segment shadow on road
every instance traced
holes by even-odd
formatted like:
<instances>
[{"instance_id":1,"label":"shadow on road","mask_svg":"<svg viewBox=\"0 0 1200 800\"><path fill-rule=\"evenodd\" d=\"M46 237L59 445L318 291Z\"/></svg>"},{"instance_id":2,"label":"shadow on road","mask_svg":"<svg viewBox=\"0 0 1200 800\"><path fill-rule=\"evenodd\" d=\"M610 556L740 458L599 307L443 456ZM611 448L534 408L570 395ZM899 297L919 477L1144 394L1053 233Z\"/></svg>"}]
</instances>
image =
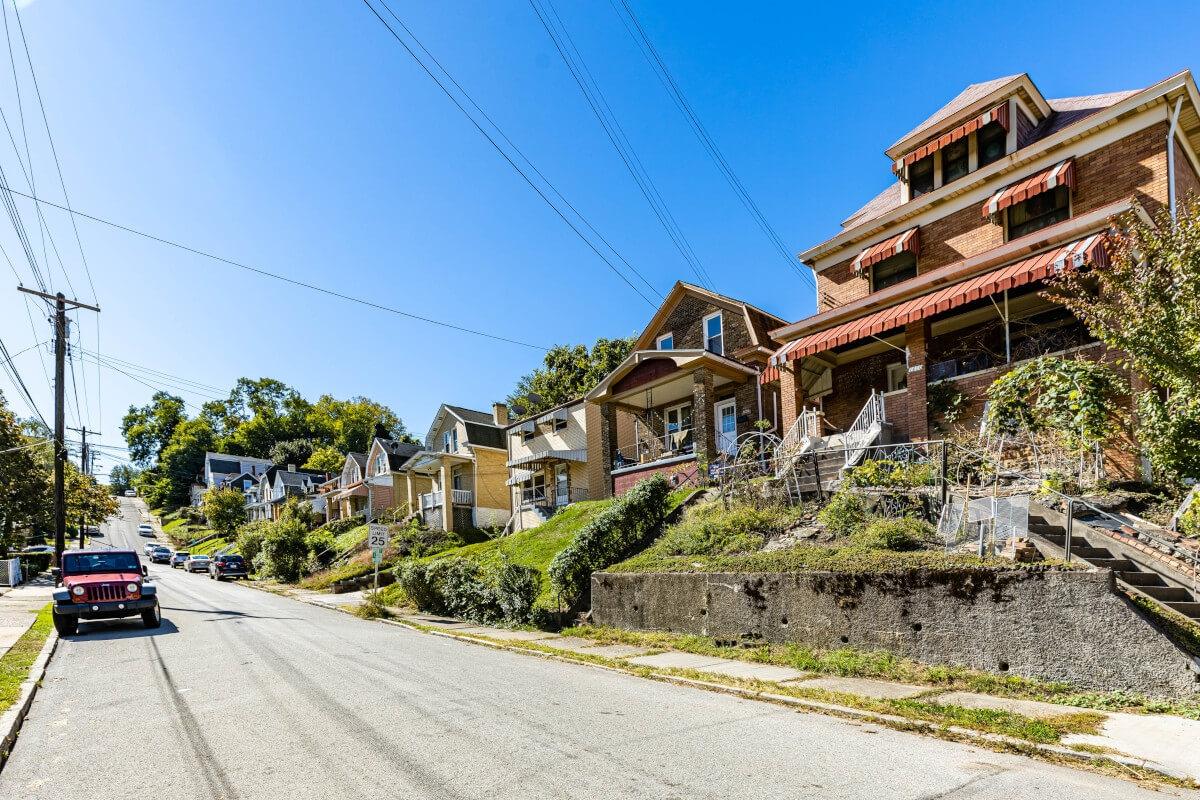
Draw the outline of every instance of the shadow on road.
<instances>
[{"instance_id":1,"label":"shadow on road","mask_svg":"<svg viewBox=\"0 0 1200 800\"><path fill-rule=\"evenodd\" d=\"M209 610L190 608L162 606L163 611L171 610L216 617L216 619L205 620L209 622L231 619L257 619L302 621L303 618L291 616L272 616L251 614L234 610Z\"/></svg>"},{"instance_id":2,"label":"shadow on road","mask_svg":"<svg viewBox=\"0 0 1200 800\"><path fill-rule=\"evenodd\" d=\"M178 633L180 629L169 620L163 617L159 628L145 628L138 617L127 619L80 621L78 633L68 638L74 640L82 639L109 640L150 637Z\"/></svg>"}]
</instances>

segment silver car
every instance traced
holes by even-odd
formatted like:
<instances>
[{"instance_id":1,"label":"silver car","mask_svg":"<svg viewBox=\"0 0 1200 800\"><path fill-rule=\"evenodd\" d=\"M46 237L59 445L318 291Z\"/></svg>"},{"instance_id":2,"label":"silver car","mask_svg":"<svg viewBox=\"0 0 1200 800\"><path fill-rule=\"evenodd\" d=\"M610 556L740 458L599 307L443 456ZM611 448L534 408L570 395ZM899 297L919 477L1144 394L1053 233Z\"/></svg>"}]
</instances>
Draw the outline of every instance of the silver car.
<instances>
[{"instance_id":1,"label":"silver car","mask_svg":"<svg viewBox=\"0 0 1200 800\"><path fill-rule=\"evenodd\" d=\"M209 572L210 558L208 555L197 554L190 557L183 565L185 570L190 573L199 572Z\"/></svg>"}]
</instances>

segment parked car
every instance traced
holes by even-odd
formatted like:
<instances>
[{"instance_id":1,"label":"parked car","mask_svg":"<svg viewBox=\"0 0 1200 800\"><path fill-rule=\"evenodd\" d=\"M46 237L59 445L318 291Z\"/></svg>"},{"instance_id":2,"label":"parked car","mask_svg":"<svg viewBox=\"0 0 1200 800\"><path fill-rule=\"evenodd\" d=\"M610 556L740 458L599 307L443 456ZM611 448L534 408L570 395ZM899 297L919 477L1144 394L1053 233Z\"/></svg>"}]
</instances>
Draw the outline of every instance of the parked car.
<instances>
[{"instance_id":1,"label":"parked car","mask_svg":"<svg viewBox=\"0 0 1200 800\"><path fill-rule=\"evenodd\" d=\"M23 548L20 552L24 554L47 553L53 553L54 550L53 546L47 545L34 545Z\"/></svg>"},{"instance_id":2,"label":"parked car","mask_svg":"<svg viewBox=\"0 0 1200 800\"><path fill-rule=\"evenodd\" d=\"M190 553L186 551L177 551L172 555L169 563L172 568L176 568L185 565L187 561L190 557Z\"/></svg>"},{"instance_id":3,"label":"parked car","mask_svg":"<svg viewBox=\"0 0 1200 800\"><path fill-rule=\"evenodd\" d=\"M150 556L151 563L161 563L170 564L172 557L172 551L168 548L163 546L159 546L151 551Z\"/></svg>"},{"instance_id":4,"label":"parked car","mask_svg":"<svg viewBox=\"0 0 1200 800\"><path fill-rule=\"evenodd\" d=\"M132 489L127 489L124 493L124 497L136 497L137 495L136 491Z\"/></svg>"},{"instance_id":5,"label":"parked car","mask_svg":"<svg viewBox=\"0 0 1200 800\"><path fill-rule=\"evenodd\" d=\"M53 594L52 620L60 637L77 633L79 619L102 619L141 616L145 628L157 628L162 620L155 586L143 580L147 573L133 550L68 550L63 553L61 568L53 571L58 587Z\"/></svg>"},{"instance_id":6,"label":"parked car","mask_svg":"<svg viewBox=\"0 0 1200 800\"><path fill-rule=\"evenodd\" d=\"M157 549L163 546L156 542L145 542L144 544L143 551L145 555L149 556Z\"/></svg>"},{"instance_id":7,"label":"parked car","mask_svg":"<svg viewBox=\"0 0 1200 800\"><path fill-rule=\"evenodd\" d=\"M185 570L190 573L199 572L208 572L211 560L208 555L198 554L190 557L184 564Z\"/></svg>"},{"instance_id":8,"label":"parked car","mask_svg":"<svg viewBox=\"0 0 1200 800\"><path fill-rule=\"evenodd\" d=\"M144 523L138 525L138 536L154 536L154 530L152 526L148 524Z\"/></svg>"},{"instance_id":9,"label":"parked car","mask_svg":"<svg viewBox=\"0 0 1200 800\"><path fill-rule=\"evenodd\" d=\"M248 574L245 562L242 556L233 554L220 554L211 559L209 567L209 577L218 581L228 578L235 579L239 578L246 579Z\"/></svg>"}]
</instances>

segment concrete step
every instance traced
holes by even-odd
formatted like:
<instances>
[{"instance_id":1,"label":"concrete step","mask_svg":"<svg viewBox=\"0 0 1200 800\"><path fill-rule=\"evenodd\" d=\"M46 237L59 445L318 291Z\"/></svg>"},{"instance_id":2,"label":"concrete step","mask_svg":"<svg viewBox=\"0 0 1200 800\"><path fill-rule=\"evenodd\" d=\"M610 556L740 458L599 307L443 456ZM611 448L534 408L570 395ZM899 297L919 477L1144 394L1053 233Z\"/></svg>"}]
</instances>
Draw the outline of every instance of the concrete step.
<instances>
[{"instance_id":1,"label":"concrete step","mask_svg":"<svg viewBox=\"0 0 1200 800\"><path fill-rule=\"evenodd\" d=\"M1089 560L1102 559L1113 559L1113 554L1109 549L1101 547L1094 547L1083 544L1077 544L1074 540L1072 543L1072 554L1076 557Z\"/></svg>"},{"instance_id":2,"label":"concrete step","mask_svg":"<svg viewBox=\"0 0 1200 800\"><path fill-rule=\"evenodd\" d=\"M1117 577L1125 583L1141 588L1146 587L1166 587L1165 581L1157 573L1138 570L1118 572Z\"/></svg>"},{"instance_id":3,"label":"concrete step","mask_svg":"<svg viewBox=\"0 0 1200 800\"><path fill-rule=\"evenodd\" d=\"M1139 589L1145 594L1161 602L1168 603L1189 603L1193 601L1193 595L1186 589L1178 587L1158 586L1140 586Z\"/></svg>"},{"instance_id":4,"label":"concrete step","mask_svg":"<svg viewBox=\"0 0 1200 800\"><path fill-rule=\"evenodd\" d=\"M1028 527L1030 532L1040 535L1054 534L1065 535L1065 531L1061 526L1045 522L1046 521L1035 522L1035 518L1030 517Z\"/></svg>"},{"instance_id":5,"label":"concrete step","mask_svg":"<svg viewBox=\"0 0 1200 800\"><path fill-rule=\"evenodd\" d=\"M1098 568L1108 568L1118 572L1131 572L1137 569L1136 565L1129 559L1119 558L1099 558L1095 559L1084 559Z\"/></svg>"},{"instance_id":6,"label":"concrete step","mask_svg":"<svg viewBox=\"0 0 1200 800\"><path fill-rule=\"evenodd\" d=\"M1200 619L1200 602L1166 602L1166 606L1184 615L1193 619Z\"/></svg>"}]
</instances>

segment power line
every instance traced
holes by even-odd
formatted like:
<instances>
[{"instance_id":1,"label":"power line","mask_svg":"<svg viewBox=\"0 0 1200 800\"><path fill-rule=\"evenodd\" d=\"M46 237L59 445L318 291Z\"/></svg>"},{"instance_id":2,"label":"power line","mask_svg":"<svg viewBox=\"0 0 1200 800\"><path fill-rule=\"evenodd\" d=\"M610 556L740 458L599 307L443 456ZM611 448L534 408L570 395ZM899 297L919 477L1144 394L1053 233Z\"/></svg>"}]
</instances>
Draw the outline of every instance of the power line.
<instances>
[{"instance_id":1,"label":"power line","mask_svg":"<svg viewBox=\"0 0 1200 800\"><path fill-rule=\"evenodd\" d=\"M194 395L202 398L206 401L224 399L220 396L190 388L175 385L170 382L159 379L152 384L141 378L148 376L140 376L102 358L98 358L94 355L88 354L87 356L92 362L125 375L130 378L155 391L167 391L172 394L180 392Z\"/></svg>"},{"instance_id":2,"label":"power line","mask_svg":"<svg viewBox=\"0 0 1200 800\"><path fill-rule=\"evenodd\" d=\"M578 49L552 3L548 5L563 35L561 36L545 10L534 0L529 0L531 6L610 142L677 250L693 271L701 284L714 289L711 279L650 176Z\"/></svg>"},{"instance_id":3,"label":"power line","mask_svg":"<svg viewBox=\"0 0 1200 800\"><path fill-rule=\"evenodd\" d=\"M219 395L226 390L219 387L203 383L142 365L107 354L91 351L81 348L83 352L95 357L100 357L107 361L119 364L124 366L169 379L182 384L188 384L197 388L211 391Z\"/></svg>"},{"instance_id":4,"label":"power line","mask_svg":"<svg viewBox=\"0 0 1200 800\"><path fill-rule=\"evenodd\" d=\"M616 5L616 0L608 0L614 11L678 109L690 126L708 155L721 173L732 190L766 236L771 244L781 255L796 274L815 288L812 276L800 268L794 255L786 246L777 232L769 222L730 165L693 109L627 0L619 0L628 16L628 22Z\"/></svg>"},{"instance_id":5,"label":"power line","mask_svg":"<svg viewBox=\"0 0 1200 800\"><path fill-rule=\"evenodd\" d=\"M498 341L544 351L550 348L482 331L416 314L302 281L224 257L115 222L77 209L70 209L60 204L18 191L1 182L0 189L49 207L73 214L78 217L196 255L282 282L328 295L346 301L422 322Z\"/></svg>"},{"instance_id":6,"label":"power line","mask_svg":"<svg viewBox=\"0 0 1200 800\"><path fill-rule=\"evenodd\" d=\"M9 352L3 341L0 341L0 366L8 375L14 386L19 392L31 411L42 423L47 429L51 427L39 410L25 382L16 367L12 362L13 357Z\"/></svg>"},{"instance_id":7,"label":"power line","mask_svg":"<svg viewBox=\"0 0 1200 800\"><path fill-rule=\"evenodd\" d=\"M601 260L636 293L652 307L656 305L632 283L568 217L546 194L479 123L446 86L420 58L416 53L368 0L362 0L365 4L388 31L472 124L476 129L542 199ZM400 24L411 37L424 49L417 38L383 0L377 0ZM645 283L649 282L635 270ZM654 290L661 298L662 294Z\"/></svg>"}]
</instances>

